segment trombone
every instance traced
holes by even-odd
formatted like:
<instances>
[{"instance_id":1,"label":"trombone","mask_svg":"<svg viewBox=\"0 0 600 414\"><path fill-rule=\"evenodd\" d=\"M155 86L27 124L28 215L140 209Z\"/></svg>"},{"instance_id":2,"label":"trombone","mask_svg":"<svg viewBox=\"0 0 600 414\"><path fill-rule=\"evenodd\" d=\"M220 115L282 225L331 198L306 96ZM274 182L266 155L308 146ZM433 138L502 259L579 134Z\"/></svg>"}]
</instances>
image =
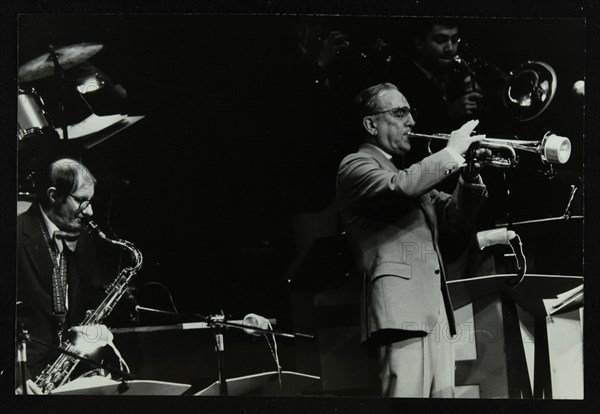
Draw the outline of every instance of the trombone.
<instances>
[{"instance_id":1,"label":"trombone","mask_svg":"<svg viewBox=\"0 0 600 414\"><path fill-rule=\"evenodd\" d=\"M511 139L493 138L483 138L480 142L480 147L487 148L492 151L492 156L479 161L484 165L499 168L510 168L518 165L518 157L515 150L525 151L539 154L544 164L564 164L569 160L571 152L571 143L568 138L556 135L548 131L540 141L524 141ZM451 134L431 134L409 133L407 137L412 138L426 139L430 140L449 140Z\"/></svg>"}]
</instances>

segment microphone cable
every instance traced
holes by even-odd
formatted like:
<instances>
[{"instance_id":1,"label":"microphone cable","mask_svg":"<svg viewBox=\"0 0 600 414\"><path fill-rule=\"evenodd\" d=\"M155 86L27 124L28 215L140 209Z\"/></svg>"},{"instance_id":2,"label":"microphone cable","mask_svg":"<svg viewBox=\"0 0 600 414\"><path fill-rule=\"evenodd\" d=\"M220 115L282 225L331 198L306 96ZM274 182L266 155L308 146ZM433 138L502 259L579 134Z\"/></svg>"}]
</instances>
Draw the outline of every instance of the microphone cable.
<instances>
[{"instance_id":1,"label":"microphone cable","mask_svg":"<svg viewBox=\"0 0 600 414\"><path fill-rule=\"evenodd\" d=\"M513 252L517 266L517 275L511 278L507 281L508 286L514 289L523 281L527 270L527 266L526 259L523 249L523 245L520 236L517 234L515 234L515 238L509 241L509 245ZM518 252L515 248L514 244L518 244Z\"/></svg>"}]
</instances>

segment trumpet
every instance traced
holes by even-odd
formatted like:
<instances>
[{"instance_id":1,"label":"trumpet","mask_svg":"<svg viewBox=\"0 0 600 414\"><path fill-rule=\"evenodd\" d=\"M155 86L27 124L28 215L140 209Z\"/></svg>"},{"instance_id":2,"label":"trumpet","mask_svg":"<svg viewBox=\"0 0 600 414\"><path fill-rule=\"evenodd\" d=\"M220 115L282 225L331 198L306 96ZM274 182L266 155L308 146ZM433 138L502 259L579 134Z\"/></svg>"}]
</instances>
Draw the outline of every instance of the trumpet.
<instances>
[{"instance_id":1,"label":"trumpet","mask_svg":"<svg viewBox=\"0 0 600 414\"><path fill-rule=\"evenodd\" d=\"M544 164L564 164L569 160L571 152L571 143L568 138L556 135L548 131L540 141L524 141L511 139L493 138L483 138L480 142L480 147L487 148L492 151L492 156L478 161L484 165L499 168L510 168L516 166L519 160L515 150L525 151L539 154ZM430 140L449 140L450 134L430 134L409 133L407 137L412 138L426 139Z\"/></svg>"}]
</instances>

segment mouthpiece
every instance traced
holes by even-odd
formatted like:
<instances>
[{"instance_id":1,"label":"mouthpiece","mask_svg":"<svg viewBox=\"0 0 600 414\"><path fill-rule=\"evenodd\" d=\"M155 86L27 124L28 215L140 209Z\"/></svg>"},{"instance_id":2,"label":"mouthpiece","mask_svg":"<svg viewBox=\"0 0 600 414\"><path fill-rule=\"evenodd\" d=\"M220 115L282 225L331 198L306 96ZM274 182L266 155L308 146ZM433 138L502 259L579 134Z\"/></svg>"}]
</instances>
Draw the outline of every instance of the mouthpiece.
<instances>
[{"instance_id":1,"label":"mouthpiece","mask_svg":"<svg viewBox=\"0 0 600 414\"><path fill-rule=\"evenodd\" d=\"M86 228L90 234L96 234L100 237L104 239L108 239L106 235L101 231L99 227L94 221L90 220L88 223Z\"/></svg>"}]
</instances>

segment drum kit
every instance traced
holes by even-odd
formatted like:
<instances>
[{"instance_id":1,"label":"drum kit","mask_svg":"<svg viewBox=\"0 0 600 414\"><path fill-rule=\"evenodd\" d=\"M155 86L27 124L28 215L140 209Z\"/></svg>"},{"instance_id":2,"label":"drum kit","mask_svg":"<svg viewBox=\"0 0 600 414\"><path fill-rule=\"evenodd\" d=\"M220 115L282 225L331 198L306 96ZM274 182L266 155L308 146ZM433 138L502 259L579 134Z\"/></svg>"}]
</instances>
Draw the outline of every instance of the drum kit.
<instances>
[{"instance_id":1,"label":"drum kit","mask_svg":"<svg viewBox=\"0 0 600 414\"><path fill-rule=\"evenodd\" d=\"M24 211L30 203L35 167L39 161L67 145L88 148L98 143L140 120L144 116L129 116L125 114L123 102L127 92L119 85L113 85L111 81L87 61L103 49L103 44L87 42L56 48L50 45L47 52L24 63L18 70L17 135L19 173L18 214ZM69 125L68 115L78 111L90 115L82 121ZM49 84L49 102L45 102L40 92ZM67 99L67 95L79 97L75 104Z\"/></svg>"},{"instance_id":2,"label":"drum kit","mask_svg":"<svg viewBox=\"0 0 600 414\"><path fill-rule=\"evenodd\" d=\"M61 84L61 88L64 88L64 71L83 63L100 51L104 47L100 44L92 43L82 43L74 45L62 47L55 50L51 46L48 52L29 61L19 68L18 79L20 84L39 80L53 76L56 76ZM21 143L27 143L28 139L37 135L51 133L55 129L43 100L34 87L27 88L19 86L17 103L18 123L17 138L19 142L19 149L21 149Z\"/></svg>"}]
</instances>

